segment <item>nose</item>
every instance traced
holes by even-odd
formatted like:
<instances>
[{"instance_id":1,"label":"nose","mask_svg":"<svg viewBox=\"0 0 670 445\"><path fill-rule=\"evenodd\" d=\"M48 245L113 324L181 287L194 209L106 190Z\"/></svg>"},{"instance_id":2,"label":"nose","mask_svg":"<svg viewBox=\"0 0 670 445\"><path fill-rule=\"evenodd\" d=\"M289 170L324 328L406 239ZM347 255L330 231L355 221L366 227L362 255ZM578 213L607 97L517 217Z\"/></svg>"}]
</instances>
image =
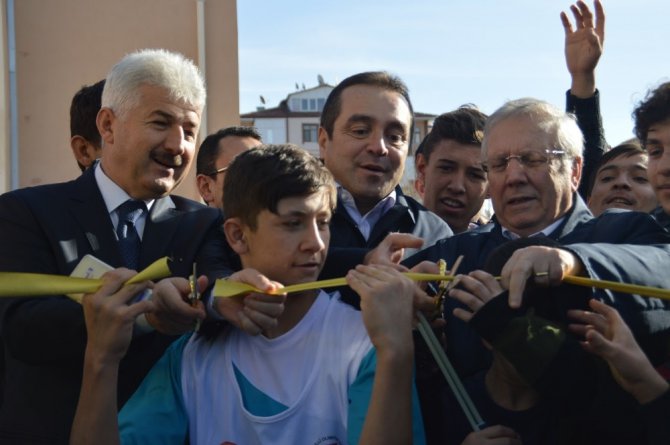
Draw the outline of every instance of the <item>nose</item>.
<instances>
[{"instance_id":1,"label":"nose","mask_svg":"<svg viewBox=\"0 0 670 445\"><path fill-rule=\"evenodd\" d=\"M380 134L373 134L367 148L372 153L378 156L384 156L388 155L388 149L387 144L385 140L384 135Z\"/></svg>"},{"instance_id":2,"label":"nose","mask_svg":"<svg viewBox=\"0 0 670 445\"><path fill-rule=\"evenodd\" d=\"M619 189L630 190L631 188L631 183L630 178L627 176L629 175L621 174L616 177L616 178L613 183L613 188L615 189Z\"/></svg>"},{"instance_id":3,"label":"nose","mask_svg":"<svg viewBox=\"0 0 670 445\"><path fill-rule=\"evenodd\" d=\"M651 164L651 162L656 162L657 166L658 173L666 177L670 176L670 151L665 149L660 159L654 160L649 159Z\"/></svg>"},{"instance_id":4,"label":"nose","mask_svg":"<svg viewBox=\"0 0 670 445\"><path fill-rule=\"evenodd\" d=\"M302 250L315 253L324 250L326 245L323 234L323 232L320 228L318 221L313 221L309 226L305 232L302 242Z\"/></svg>"},{"instance_id":5,"label":"nose","mask_svg":"<svg viewBox=\"0 0 670 445\"><path fill-rule=\"evenodd\" d=\"M506 184L509 185L523 184L527 183L526 169L525 168L517 157L510 157L506 168L504 172Z\"/></svg>"},{"instance_id":6,"label":"nose","mask_svg":"<svg viewBox=\"0 0 670 445\"><path fill-rule=\"evenodd\" d=\"M465 181L464 172L460 171L452 175L447 185L447 190L453 193L460 194L465 192L465 185L464 187Z\"/></svg>"},{"instance_id":7,"label":"nose","mask_svg":"<svg viewBox=\"0 0 670 445\"><path fill-rule=\"evenodd\" d=\"M172 125L166 135L165 142L165 148L173 154L182 154L186 149L189 143L186 139L184 130L181 125Z\"/></svg>"}]
</instances>

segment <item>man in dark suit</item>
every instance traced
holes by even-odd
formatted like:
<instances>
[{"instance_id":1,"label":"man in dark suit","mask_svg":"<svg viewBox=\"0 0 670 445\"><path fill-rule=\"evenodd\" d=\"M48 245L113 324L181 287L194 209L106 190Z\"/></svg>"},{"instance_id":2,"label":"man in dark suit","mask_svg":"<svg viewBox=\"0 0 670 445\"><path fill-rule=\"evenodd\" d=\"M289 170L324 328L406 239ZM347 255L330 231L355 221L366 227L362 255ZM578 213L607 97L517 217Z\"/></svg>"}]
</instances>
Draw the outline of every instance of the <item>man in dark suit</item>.
<instances>
[{"instance_id":1,"label":"man in dark suit","mask_svg":"<svg viewBox=\"0 0 670 445\"><path fill-rule=\"evenodd\" d=\"M197 68L181 55L161 50L144 50L126 56L115 66L107 77L97 124L103 141L102 160L74 181L12 191L0 197L0 270L69 275L85 254L90 254L112 266L141 270L159 257L170 256L173 275L185 277L190 274L193 262L198 264L199 272L211 278L225 274L220 211L170 194L186 175L195 153L195 144L205 99L204 84ZM79 392L86 339L86 328L81 306L63 295L41 298L18 298L1 301L2 335L6 360L5 396L0 415L0 443L67 443ZM175 337L155 332L147 326L137 326L131 346L119 369L119 407L131 395L145 374ZM164 332L172 330L168 319L156 312L146 319ZM124 207L130 202L138 208L139 218L131 223L125 222Z\"/></svg>"}]
</instances>

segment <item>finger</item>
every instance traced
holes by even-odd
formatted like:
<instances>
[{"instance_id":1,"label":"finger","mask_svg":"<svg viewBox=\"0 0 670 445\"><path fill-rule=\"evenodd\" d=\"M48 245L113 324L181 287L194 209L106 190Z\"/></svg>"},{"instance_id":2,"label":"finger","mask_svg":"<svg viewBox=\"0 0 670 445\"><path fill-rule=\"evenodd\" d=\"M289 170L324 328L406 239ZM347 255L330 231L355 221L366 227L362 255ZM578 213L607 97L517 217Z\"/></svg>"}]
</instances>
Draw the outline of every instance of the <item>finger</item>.
<instances>
[{"instance_id":1,"label":"finger","mask_svg":"<svg viewBox=\"0 0 670 445\"><path fill-rule=\"evenodd\" d=\"M115 300L120 303L127 303L131 301L144 291L146 289L150 287L150 283L148 280L144 282L138 283L123 286L121 289L108 298Z\"/></svg>"},{"instance_id":2,"label":"finger","mask_svg":"<svg viewBox=\"0 0 670 445\"><path fill-rule=\"evenodd\" d=\"M461 308L455 308L452 312L453 315L457 318L467 323L468 322L472 319L473 315L473 313Z\"/></svg>"},{"instance_id":3,"label":"finger","mask_svg":"<svg viewBox=\"0 0 670 445\"><path fill-rule=\"evenodd\" d=\"M609 356L613 353L614 349L612 342L607 339L599 332L594 329L587 329L585 336L585 342L589 351L594 353L604 358Z\"/></svg>"},{"instance_id":4,"label":"finger","mask_svg":"<svg viewBox=\"0 0 670 445\"><path fill-rule=\"evenodd\" d=\"M144 300L134 303L128 306L128 313L133 319L137 318L140 314L147 313L153 311L155 307L154 303L149 300Z\"/></svg>"},{"instance_id":5,"label":"finger","mask_svg":"<svg viewBox=\"0 0 670 445\"><path fill-rule=\"evenodd\" d=\"M246 317L262 331L264 331L275 327L279 324L277 318L255 310L245 305L243 312Z\"/></svg>"},{"instance_id":6,"label":"finger","mask_svg":"<svg viewBox=\"0 0 670 445\"><path fill-rule=\"evenodd\" d=\"M534 264L522 257L520 259L520 253L523 249L515 252L505 265L501 275L501 284L503 288L507 288L509 292L509 305L513 308L519 308L523 299L523 293L525 289L526 282L534 270Z\"/></svg>"},{"instance_id":7,"label":"finger","mask_svg":"<svg viewBox=\"0 0 670 445\"><path fill-rule=\"evenodd\" d=\"M499 281L496 277L492 275L487 272L480 270L474 270L469 275L475 278L479 281L494 295L496 295L504 291Z\"/></svg>"},{"instance_id":8,"label":"finger","mask_svg":"<svg viewBox=\"0 0 670 445\"><path fill-rule=\"evenodd\" d=\"M484 302L474 295L466 291L459 289L453 289L449 291L449 296L457 300L463 304L467 307L473 312L477 312L484 304Z\"/></svg>"},{"instance_id":9,"label":"finger","mask_svg":"<svg viewBox=\"0 0 670 445\"><path fill-rule=\"evenodd\" d=\"M607 321L602 315L589 311L575 310L568 311L568 316L572 319L578 321L584 325L591 325L600 332L606 333L607 327Z\"/></svg>"},{"instance_id":10,"label":"finger","mask_svg":"<svg viewBox=\"0 0 670 445\"><path fill-rule=\"evenodd\" d=\"M419 248L423 246L423 239L419 237L410 234L404 233L390 233L384 240L387 244L389 246L393 249L408 248Z\"/></svg>"},{"instance_id":11,"label":"finger","mask_svg":"<svg viewBox=\"0 0 670 445\"><path fill-rule=\"evenodd\" d=\"M123 284L138 273L125 268L119 268L106 272L102 277L102 285L94 294L111 295L115 293L125 285Z\"/></svg>"},{"instance_id":12,"label":"finger","mask_svg":"<svg viewBox=\"0 0 670 445\"><path fill-rule=\"evenodd\" d=\"M603 6L600 0L595 0L594 5L596 16L595 32L599 37L602 45L604 43L605 33L605 14Z\"/></svg>"},{"instance_id":13,"label":"finger","mask_svg":"<svg viewBox=\"0 0 670 445\"><path fill-rule=\"evenodd\" d=\"M245 298L244 303L245 307L273 318L279 317L283 312L285 307L283 299L277 298L272 301L262 300L256 297L257 293L253 295L250 295Z\"/></svg>"},{"instance_id":14,"label":"finger","mask_svg":"<svg viewBox=\"0 0 670 445\"><path fill-rule=\"evenodd\" d=\"M415 309L425 312L432 312L435 308L435 303L434 298L429 296L421 289L415 285L415 289L413 303Z\"/></svg>"},{"instance_id":15,"label":"finger","mask_svg":"<svg viewBox=\"0 0 670 445\"><path fill-rule=\"evenodd\" d=\"M561 20L565 33L566 37L574 32L573 31L572 25L566 13L561 11L560 16Z\"/></svg>"},{"instance_id":16,"label":"finger","mask_svg":"<svg viewBox=\"0 0 670 445\"><path fill-rule=\"evenodd\" d=\"M572 324L568 324L568 330L574 334L579 337L585 337L588 326L584 324L576 323L570 323Z\"/></svg>"},{"instance_id":17,"label":"finger","mask_svg":"<svg viewBox=\"0 0 670 445\"><path fill-rule=\"evenodd\" d=\"M412 272L420 273L424 273L439 274L439 266L434 262L424 260L413 267L411 269Z\"/></svg>"},{"instance_id":18,"label":"finger","mask_svg":"<svg viewBox=\"0 0 670 445\"><path fill-rule=\"evenodd\" d=\"M584 1L580 0L577 3L578 8L579 8L582 15L583 21L583 26L586 28L594 28L593 15L590 9Z\"/></svg>"},{"instance_id":19,"label":"finger","mask_svg":"<svg viewBox=\"0 0 670 445\"><path fill-rule=\"evenodd\" d=\"M575 20L575 26L577 30L582 29L583 29L584 25L583 24L583 18L581 12L577 6L571 4L570 8Z\"/></svg>"},{"instance_id":20,"label":"finger","mask_svg":"<svg viewBox=\"0 0 670 445\"><path fill-rule=\"evenodd\" d=\"M262 329L248 317L246 315L242 310L237 315L238 322L238 326L245 332L251 335L257 335L261 333Z\"/></svg>"}]
</instances>

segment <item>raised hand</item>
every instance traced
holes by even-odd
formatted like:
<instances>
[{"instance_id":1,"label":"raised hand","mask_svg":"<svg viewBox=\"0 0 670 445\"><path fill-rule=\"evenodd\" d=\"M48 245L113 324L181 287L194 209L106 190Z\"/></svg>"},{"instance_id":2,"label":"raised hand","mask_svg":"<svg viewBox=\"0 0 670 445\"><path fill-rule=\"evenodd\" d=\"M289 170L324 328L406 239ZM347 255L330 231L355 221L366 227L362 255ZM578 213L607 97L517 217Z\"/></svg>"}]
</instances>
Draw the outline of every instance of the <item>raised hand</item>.
<instances>
[{"instance_id":1,"label":"raised hand","mask_svg":"<svg viewBox=\"0 0 670 445\"><path fill-rule=\"evenodd\" d=\"M566 12L561 12L561 19L565 33L565 55L567 67L572 79L571 94L584 99L591 96L595 93L595 69L602 54L605 34L605 16L603 7L600 0L594 0L595 17L586 3L580 0L576 4L569 6L575 21L574 28Z\"/></svg>"}]
</instances>

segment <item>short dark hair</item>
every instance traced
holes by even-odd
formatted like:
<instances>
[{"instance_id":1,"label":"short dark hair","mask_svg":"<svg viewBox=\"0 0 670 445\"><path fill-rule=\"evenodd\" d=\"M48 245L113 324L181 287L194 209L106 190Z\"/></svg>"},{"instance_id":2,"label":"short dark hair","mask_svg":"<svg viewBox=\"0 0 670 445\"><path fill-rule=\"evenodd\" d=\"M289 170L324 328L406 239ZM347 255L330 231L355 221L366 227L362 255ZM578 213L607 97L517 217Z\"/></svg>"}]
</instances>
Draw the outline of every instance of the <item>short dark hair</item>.
<instances>
[{"instance_id":1,"label":"short dark hair","mask_svg":"<svg viewBox=\"0 0 670 445\"><path fill-rule=\"evenodd\" d=\"M632 114L635 124L635 134L644 147L647 136L650 127L655 124L664 121L670 117L670 82L665 82L654 89L649 91L644 100L640 102L634 110Z\"/></svg>"},{"instance_id":2,"label":"short dark hair","mask_svg":"<svg viewBox=\"0 0 670 445\"><path fill-rule=\"evenodd\" d=\"M208 135L203 141L199 148L196 161L196 174L208 174L216 170L216 160L219 154L219 141L224 138L229 136L244 137L248 137L256 139L262 142L261 135L255 127L245 126L231 126L219 130L215 133Z\"/></svg>"},{"instance_id":3,"label":"short dark hair","mask_svg":"<svg viewBox=\"0 0 670 445\"><path fill-rule=\"evenodd\" d=\"M603 154L598 161L589 180L587 197L591 195L593 188L595 184L598 172L601 168L616 158L624 157L628 158L637 155L643 155L647 156L647 153L638 142L631 141L625 142L612 148Z\"/></svg>"},{"instance_id":4,"label":"short dark hair","mask_svg":"<svg viewBox=\"0 0 670 445\"><path fill-rule=\"evenodd\" d=\"M422 142L422 153L427 161L437 145L443 140L453 140L461 144L468 144L481 146L483 135L484 126L487 118L488 117L473 105L464 105L453 111L442 114L435 119L431 130Z\"/></svg>"},{"instance_id":5,"label":"short dark hair","mask_svg":"<svg viewBox=\"0 0 670 445\"><path fill-rule=\"evenodd\" d=\"M342 93L346 88L357 85L365 85L377 87L400 94L405 100L408 106L411 117L409 140L410 146L412 140L414 121L414 114L407 85L397 76L384 71L378 71L374 72L365 72L353 75L345 79L336 86L330 93L324 105L320 120L320 126L324 128L329 138L332 138L334 124L341 111L341 97Z\"/></svg>"},{"instance_id":6,"label":"short dark hair","mask_svg":"<svg viewBox=\"0 0 670 445\"><path fill-rule=\"evenodd\" d=\"M82 137L97 147L101 147L101 136L98 130L96 122L97 114L101 107L101 99L102 93L105 83L105 79L89 86L84 86L76 92L72 100L70 110L70 129L71 137L78 135Z\"/></svg>"},{"instance_id":7,"label":"short dark hair","mask_svg":"<svg viewBox=\"0 0 670 445\"><path fill-rule=\"evenodd\" d=\"M238 218L254 231L257 227L257 216L261 211L266 209L273 213L277 212L279 201L287 197L307 196L325 188L328 197L331 210L336 206L336 187L332 175L318 159L296 145L283 144L281 145L262 145L241 153L231 162L224 181L224 196L223 211L226 218Z\"/></svg>"}]
</instances>

